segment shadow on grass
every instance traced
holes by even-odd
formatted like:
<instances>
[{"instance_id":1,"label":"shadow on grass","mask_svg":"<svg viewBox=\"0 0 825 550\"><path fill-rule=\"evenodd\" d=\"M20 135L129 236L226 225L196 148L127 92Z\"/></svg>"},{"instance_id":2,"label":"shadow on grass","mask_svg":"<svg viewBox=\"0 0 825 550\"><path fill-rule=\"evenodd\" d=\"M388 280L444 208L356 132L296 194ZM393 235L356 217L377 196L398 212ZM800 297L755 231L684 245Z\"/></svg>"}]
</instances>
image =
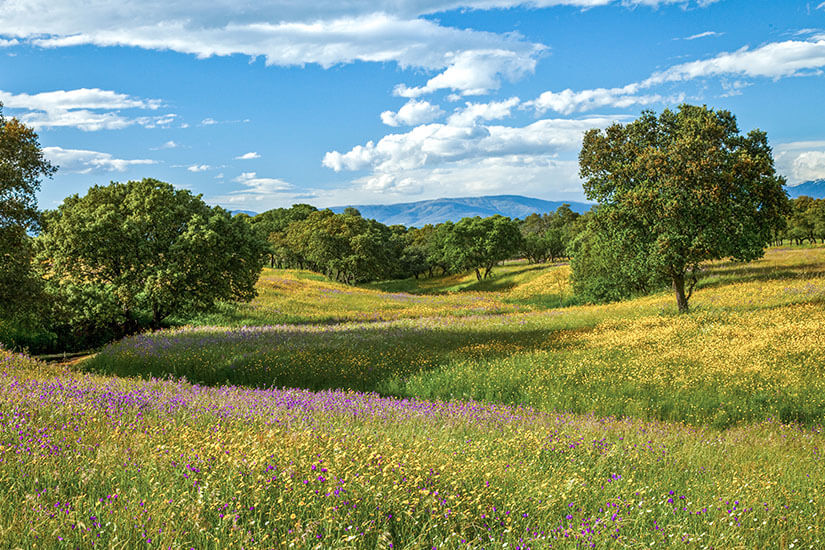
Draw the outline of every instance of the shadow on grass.
<instances>
[{"instance_id":1,"label":"shadow on grass","mask_svg":"<svg viewBox=\"0 0 825 550\"><path fill-rule=\"evenodd\" d=\"M84 370L121 376L164 377L185 378L192 382L207 385L240 385L252 387L298 387L314 390L339 388L370 392L376 391L389 379L401 379L442 366L455 360L494 360L514 354L558 347L559 331L523 327L449 328L434 321L434 327L414 327L392 324L381 327L342 327L235 329L148 334L126 339L104 349L96 356L83 364Z\"/></svg>"},{"instance_id":2,"label":"shadow on grass","mask_svg":"<svg viewBox=\"0 0 825 550\"><path fill-rule=\"evenodd\" d=\"M714 266L704 271L696 286L697 289L719 287L734 283L743 283L760 281L767 282L781 280L791 281L821 278L825 278L825 266L818 264L802 264L794 266L782 266L756 265L749 263L726 262L726 263Z\"/></svg>"}]
</instances>

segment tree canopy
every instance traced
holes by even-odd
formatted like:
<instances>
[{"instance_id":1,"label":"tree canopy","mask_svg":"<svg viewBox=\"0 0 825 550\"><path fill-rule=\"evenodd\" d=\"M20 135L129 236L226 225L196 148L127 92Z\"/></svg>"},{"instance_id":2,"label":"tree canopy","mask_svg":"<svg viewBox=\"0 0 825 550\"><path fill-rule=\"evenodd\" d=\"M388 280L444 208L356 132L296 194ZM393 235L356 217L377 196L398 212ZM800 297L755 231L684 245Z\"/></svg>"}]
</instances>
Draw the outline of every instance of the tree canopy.
<instances>
[{"instance_id":1,"label":"tree canopy","mask_svg":"<svg viewBox=\"0 0 825 550\"><path fill-rule=\"evenodd\" d=\"M735 118L730 112L683 104L675 111L665 110L659 116L648 110L629 124L613 124L603 131L594 129L585 134L579 158L580 171L586 196L599 202L597 231L602 228L599 238L633 239L632 253L624 261L643 264L667 277L673 287L679 311L687 311L700 261L727 258L746 261L760 257L775 231L783 226L788 207L783 178L776 175L771 152L765 132L754 130L745 135L740 134Z\"/></svg>"},{"instance_id":2,"label":"tree canopy","mask_svg":"<svg viewBox=\"0 0 825 550\"><path fill-rule=\"evenodd\" d=\"M216 300L249 300L255 296L254 286L261 271L266 244L243 219L233 217L220 207L211 208L197 195L153 179L91 187L85 196L69 196L59 208L44 214L44 229L39 239L39 265L53 293L63 299L67 321L77 325L107 325L119 327L125 333L148 321L154 328L171 315L202 311L212 307Z\"/></svg>"},{"instance_id":3,"label":"tree canopy","mask_svg":"<svg viewBox=\"0 0 825 550\"><path fill-rule=\"evenodd\" d=\"M35 131L14 118L5 119L0 102L0 314L10 314L20 310L23 305L35 299L37 282L31 273L31 241L27 233L37 228L39 219L36 197L42 179L53 175L56 169L44 156Z\"/></svg>"}]
</instances>

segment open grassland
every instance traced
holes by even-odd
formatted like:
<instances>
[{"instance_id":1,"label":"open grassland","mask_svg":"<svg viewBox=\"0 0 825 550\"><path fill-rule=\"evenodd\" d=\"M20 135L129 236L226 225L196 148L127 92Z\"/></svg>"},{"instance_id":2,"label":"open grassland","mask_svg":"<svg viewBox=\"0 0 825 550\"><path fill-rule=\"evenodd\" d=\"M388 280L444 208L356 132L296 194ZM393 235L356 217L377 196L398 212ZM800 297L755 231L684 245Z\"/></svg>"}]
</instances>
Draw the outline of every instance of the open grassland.
<instances>
[{"instance_id":1,"label":"open grassland","mask_svg":"<svg viewBox=\"0 0 825 550\"><path fill-rule=\"evenodd\" d=\"M389 281L354 287L331 281L323 276L308 271L264 269L258 284L258 296L249 304L221 304L217 312L185 320L189 323L204 326L262 326L286 324L331 324L352 321L364 322L426 317L449 317L531 311L564 305L572 301L572 292L569 286L569 268L550 269L545 265L540 266L517 263L495 268L495 278L479 282L473 273L416 280Z\"/></svg>"},{"instance_id":2,"label":"open grassland","mask_svg":"<svg viewBox=\"0 0 825 550\"><path fill-rule=\"evenodd\" d=\"M683 424L543 412L520 407L462 401L403 400L356 392L197 386L182 382L81 374L0 351L0 546L14 548L587 548L822 548L825 543L825 466L822 455L825 439L821 428L785 425L773 420L720 430Z\"/></svg>"},{"instance_id":3,"label":"open grassland","mask_svg":"<svg viewBox=\"0 0 825 550\"><path fill-rule=\"evenodd\" d=\"M259 387L301 387L316 390L338 388L431 399L462 399L530 406L540 410L655 419L721 427L770 419L814 425L825 419L825 247L770 250L763 260L747 264L720 262L706 266L688 315L677 315L670 292L614 304L550 309L536 305L536 296L563 298L568 267L506 266L497 279L481 284L499 286L497 290L442 293L444 288L474 284L468 279L448 278L422 282L417 294L389 293L389 289L351 289L291 272L269 272L262 282L261 300L278 307L290 301L290 290L271 291L271 279L299 281L298 300L314 301L327 288L351 293L324 303L335 319L355 319L364 311L387 321L245 327L187 327L130 338L108 347L84 365L88 369L108 374L185 377L194 382L213 385L226 383ZM317 304L295 314L308 323L323 307ZM465 300L476 300L491 307L475 311Z\"/></svg>"}]
</instances>

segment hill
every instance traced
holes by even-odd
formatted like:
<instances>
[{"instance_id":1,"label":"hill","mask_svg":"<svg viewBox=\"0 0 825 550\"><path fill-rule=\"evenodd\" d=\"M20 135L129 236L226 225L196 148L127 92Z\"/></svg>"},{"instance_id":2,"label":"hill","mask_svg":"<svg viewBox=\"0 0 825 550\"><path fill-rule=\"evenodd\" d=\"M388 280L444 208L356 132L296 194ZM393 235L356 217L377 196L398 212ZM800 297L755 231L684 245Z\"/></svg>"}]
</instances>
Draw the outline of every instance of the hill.
<instances>
[{"instance_id":1,"label":"hill","mask_svg":"<svg viewBox=\"0 0 825 550\"><path fill-rule=\"evenodd\" d=\"M586 203L565 201L550 201L516 195L499 195L493 196L453 198L445 198L413 202L384 205L352 205L332 207L333 212L340 213L348 206L356 207L365 218L371 218L388 225L399 224L418 227L428 224L435 224L447 221L457 221L465 217L481 216L486 217L499 214L513 218L523 218L533 213L545 213L554 211L565 202L576 212L583 213L590 209L591 205Z\"/></svg>"},{"instance_id":2,"label":"hill","mask_svg":"<svg viewBox=\"0 0 825 550\"><path fill-rule=\"evenodd\" d=\"M786 187L786 190L790 198L796 198L800 196L808 196L814 198L821 199L825 198L825 179L818 179L809 181L793 186Z\"/></svg>"}]
</instances>

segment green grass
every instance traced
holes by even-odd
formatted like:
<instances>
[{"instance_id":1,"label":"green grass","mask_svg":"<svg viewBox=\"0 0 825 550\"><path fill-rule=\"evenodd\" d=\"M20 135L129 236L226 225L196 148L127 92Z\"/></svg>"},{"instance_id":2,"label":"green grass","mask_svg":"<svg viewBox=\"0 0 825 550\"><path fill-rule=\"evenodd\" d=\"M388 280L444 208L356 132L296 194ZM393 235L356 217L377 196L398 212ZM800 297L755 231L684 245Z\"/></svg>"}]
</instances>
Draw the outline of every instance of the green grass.
<instances>
[{"instance_id":1,"label":"green grass","mask_svg":"<svg viewBox=\"0 0 825 550\"><path fill-rule=\"evenodd\" d=\"M343 388L407 397L470 399L536 407L541 410L639 417L722 427L770 418L813 424L825 419L825 344L823 340L825 283L825 248L771 251L765 259L750 265L719 263L708 266L689 315L677 315L671 294L665 293L609 305L509 311L502 304L545 300L567 267L508 266L501 275L500 290L435 294L435 280L424 283L425 296L407 294L403 305L388 303L385 290L353 289L328 305L327 314L341 321L337 324L285 325L259 329L211 327L186 328L135 337L106 348L85 366L97 372L122 375L179 376L203 384L239 384L257 387L288 386L316 389ZM293 275L300 301L314 299L332 284L318 279L307 288ZM355 302L395 321L344 321L356 312ZM439 288L453 288L456 277L442 279ZM267 301L286 300L272 292L261 296ZM472 309L468 297L483 305Z\"/></svg>"}]
</instances>

